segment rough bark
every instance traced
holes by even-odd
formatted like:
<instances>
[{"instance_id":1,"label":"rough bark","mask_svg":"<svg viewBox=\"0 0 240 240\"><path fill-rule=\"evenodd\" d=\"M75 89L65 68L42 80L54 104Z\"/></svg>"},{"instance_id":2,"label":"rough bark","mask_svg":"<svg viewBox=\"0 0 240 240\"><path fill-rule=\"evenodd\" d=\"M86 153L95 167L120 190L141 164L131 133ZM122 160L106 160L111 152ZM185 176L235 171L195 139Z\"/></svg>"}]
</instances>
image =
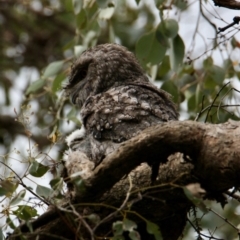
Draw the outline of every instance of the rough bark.
<instances>
[{"instance_id":1,"label":"rough bark","mask_svg":"<svg viewBox=\"0 0 240 240\"><path fill-rule=\"evenodd\" d=\"M240 8L240 2L233 0L213 0L214 4L217 6L227 8L234 10L239 10Z\"/></svg>"},{"instance_id":2,"label":"rough bark","mask_svg":"<svg viewBox=\"0 0 240 240\"><path fill-rule=\"evenodd\" d=\"M108 236L113 222L124 219L121 213L138 223L138 229L143 239L154 239L152 235L148 235L145 226L145 221L140 216L155 223L159 226L164 240L177 239L182 234L186 221L188 212L192 205L183 192L182 187L191 183L200 183L207 193L206 197L223 202L222 193L232 187L238 187L240 182L240 150L239 145L240 123L232 121L218 125L198 123L191 121L183 122L170 122L149 128L134 138L126 142L115 152L107 157L94 171L92 176L85 182L86 188L84 192L77 194L75 198L71 200L71 204L66 204L64 208L54 207L32 222L34 233L30 233L26 224L17 229L23 232L27 239L35 239L38 234L40 239L45 239L48 233L48 240L60 236L64 239L74 239L80 236L84 239L97 239L96 236ZM153 187L150 183L150 168L145 164L140 165L144 160L153 156L161 156L169 153L169 161L161 165L158 178ZM81 219L82 216L96 213L103 219L114 211L114 213L94 231L87 231ZM127 174L131 177L132 181L131 193L126 205L121 206L129 192L130 183ZM119 212L105 206L120 207ZM72 214L73 205L79 216ZM88 223L91 229L96 225ZM9 239L18 239L12 235ZM79 222L82 222L80 229Z\"/></svg>"}]
</instances>

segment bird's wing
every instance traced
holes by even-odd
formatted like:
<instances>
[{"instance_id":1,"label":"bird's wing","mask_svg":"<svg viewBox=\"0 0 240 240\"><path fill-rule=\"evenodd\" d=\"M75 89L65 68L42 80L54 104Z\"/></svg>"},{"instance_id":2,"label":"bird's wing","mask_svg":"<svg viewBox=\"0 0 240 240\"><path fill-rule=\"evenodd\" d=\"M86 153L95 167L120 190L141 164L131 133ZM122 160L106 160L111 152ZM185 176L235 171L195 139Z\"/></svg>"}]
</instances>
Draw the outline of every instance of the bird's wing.
<instances>
[{"instance_id":1,"label":"bird's wing","mask_svg":"<svg viewBox=\"0 0 240 240\"><path fill-rule=\"evenodd\" d=\"M111 89L106 92L90 97L86 101L81 111L83 122L88 134L93 134L93 137L102 141L107 140L111 140L114 142L121 142L131 138L137 135L144 129L155 124L172 120L176 120L178 116L174 106L166 93L157 89L149 84L139 84L136 83L125 86L121 86Z\"/></svg>"}]
</instances>

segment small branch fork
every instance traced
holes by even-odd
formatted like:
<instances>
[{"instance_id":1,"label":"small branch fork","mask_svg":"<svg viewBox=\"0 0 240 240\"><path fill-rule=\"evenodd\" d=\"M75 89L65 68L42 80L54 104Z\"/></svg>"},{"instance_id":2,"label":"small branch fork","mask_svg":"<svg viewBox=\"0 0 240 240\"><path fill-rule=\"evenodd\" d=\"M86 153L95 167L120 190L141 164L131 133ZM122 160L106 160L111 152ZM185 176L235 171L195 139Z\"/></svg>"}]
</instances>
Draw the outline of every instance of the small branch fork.
<instances>
[{"instance_id":1,"label":"small branch fork","mask_svg":"<svg viewBox=\"0 0 240 240\"><path fill-rule=\"evenodd\" d=\"M229 28L235 25L235 24L239 24L240 20L240 17L237 17L237 16L233 18L233 22L230 24L222 28L219 27L218 29L219 31L217 33L223 32Z\"/></svg>"}]
</instances>

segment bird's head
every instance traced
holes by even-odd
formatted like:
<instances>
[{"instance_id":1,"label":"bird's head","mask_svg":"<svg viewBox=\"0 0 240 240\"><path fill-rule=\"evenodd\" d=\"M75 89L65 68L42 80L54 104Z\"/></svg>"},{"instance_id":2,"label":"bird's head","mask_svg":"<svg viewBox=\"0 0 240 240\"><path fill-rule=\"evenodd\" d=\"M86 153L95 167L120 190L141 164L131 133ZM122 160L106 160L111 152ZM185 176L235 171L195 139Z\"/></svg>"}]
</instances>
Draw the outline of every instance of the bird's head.
<instances>
[{"instance_id":1,"label":"bird's head","mask_svg":"<svg viewBox=\"0 0 240 240\"><path fill-rule=\"evenodd\" d=\"M67 86L65 87L66 93L70 96L73 103L77 104L81 107L89 96L92 96L106 91L111 88L127 84L132 82L141 81L147 82L148 80L133 53L132 53L122 46L117 44L102 44L84 51L81 55L76 61L73 65L72 68Z\"/></svg>"}]
</instances>

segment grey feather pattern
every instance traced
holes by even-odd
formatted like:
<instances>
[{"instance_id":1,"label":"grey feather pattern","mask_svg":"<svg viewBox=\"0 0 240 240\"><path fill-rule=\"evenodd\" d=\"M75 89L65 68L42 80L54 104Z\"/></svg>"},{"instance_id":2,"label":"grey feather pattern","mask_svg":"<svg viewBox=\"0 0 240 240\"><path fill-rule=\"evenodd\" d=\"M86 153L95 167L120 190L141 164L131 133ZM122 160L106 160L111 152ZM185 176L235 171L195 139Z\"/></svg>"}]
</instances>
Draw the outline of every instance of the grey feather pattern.
<instances>
[{"instance_id":1,"label":"grey feather pattern","mask_svg":"<svg viewBox=\"0 0 240 240\"><path fill-rule=\"evenodd\" d=\"M155 87L149 80L144 73L140 65L137 61L134 55L125 48L116 44L99 45L84 52L73 66L68 85L65 88L68 95L70 95L72 102L81 108L81 117L83 126L85 129L85 140L74 140L71 148L73 151L80 150L85 152L89 159L97 165L109 154L118 148L120 143L129 139L139 134L143 130L148 127L164 122L178 119L178 114L175 107L168 93ZM146 160L152 167L156 161L158 165L162 160L160 156L159 159L150 160Z\"/></svg>"}]
</instances>

